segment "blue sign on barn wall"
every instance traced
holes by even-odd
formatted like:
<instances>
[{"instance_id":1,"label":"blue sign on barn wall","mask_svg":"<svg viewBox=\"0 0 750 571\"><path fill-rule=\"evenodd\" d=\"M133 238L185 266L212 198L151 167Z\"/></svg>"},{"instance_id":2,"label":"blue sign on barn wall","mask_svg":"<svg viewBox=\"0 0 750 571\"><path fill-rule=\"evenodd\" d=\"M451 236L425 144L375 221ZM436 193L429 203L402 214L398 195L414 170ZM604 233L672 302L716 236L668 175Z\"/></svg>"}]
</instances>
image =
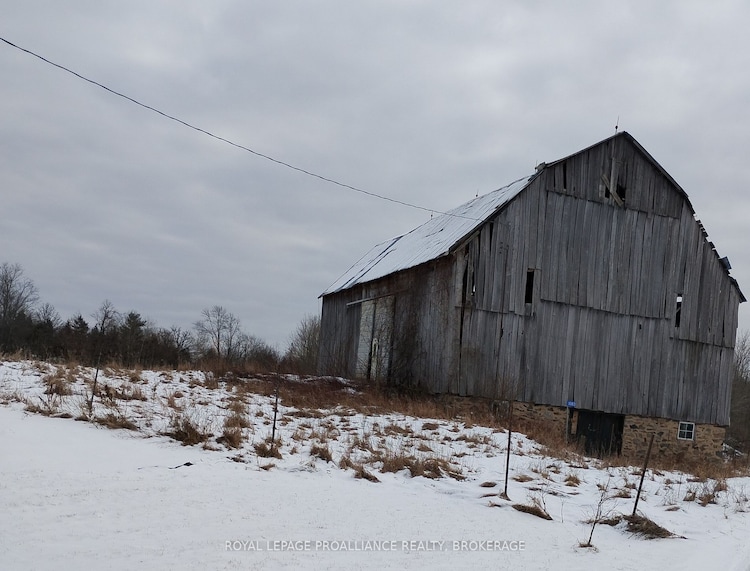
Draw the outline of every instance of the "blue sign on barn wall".
<instances>
[{"instance_id":1,"label":"blue sign on barn wall","mask_svg":"<svg viewBox=\"0 0 750 571\"><path fill-rule=\"evenodd\" d=\"M572 408L574 408L576 405L575 401L567 401L567 407Z\"/></svg>"}]
</instances>

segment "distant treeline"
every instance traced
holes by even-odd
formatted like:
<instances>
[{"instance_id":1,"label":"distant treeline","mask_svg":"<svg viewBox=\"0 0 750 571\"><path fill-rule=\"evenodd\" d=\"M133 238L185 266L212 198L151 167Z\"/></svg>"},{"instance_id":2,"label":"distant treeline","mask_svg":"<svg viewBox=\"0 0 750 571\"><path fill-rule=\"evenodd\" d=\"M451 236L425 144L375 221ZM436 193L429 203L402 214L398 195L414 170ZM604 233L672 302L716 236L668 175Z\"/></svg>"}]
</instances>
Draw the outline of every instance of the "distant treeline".
<instances>
[{"instance_id":1,"label":"distant treeline","mask_svg":"<svg viewBox=\"0 0 750 571\"><path fill-rule=\"evenodd\" d=\"M138 367L146 368L165 367L173 368L194 367L216 370L286 371L314 375L317 364L317 344L319 332L319 317L306 316L291 336L289 349L283 354L262 340L242 331L239 319L219 305L204 309L192 329L158 327L135 311L120 312L107 300L87 320L80 313L64 321L50 303L41 303L34 282L26 277L20 264L0 264L0 353L52 361L73 361L92 366L112 363L131 368Z\"/></svg>"},{"instance_id":2,"label":"distant treeline","mask_svg":"<svg viewBox=\"0 0 750 571\"><path fill-rule=\"evenodd\" d=\"M735 371L732 389L730 417L730 425L727 432L727 441L730 445L743 451L746 455L746 461L750 464L750 332L745 331L738 336L735 348Z\"/></svg>"}]
</instances>

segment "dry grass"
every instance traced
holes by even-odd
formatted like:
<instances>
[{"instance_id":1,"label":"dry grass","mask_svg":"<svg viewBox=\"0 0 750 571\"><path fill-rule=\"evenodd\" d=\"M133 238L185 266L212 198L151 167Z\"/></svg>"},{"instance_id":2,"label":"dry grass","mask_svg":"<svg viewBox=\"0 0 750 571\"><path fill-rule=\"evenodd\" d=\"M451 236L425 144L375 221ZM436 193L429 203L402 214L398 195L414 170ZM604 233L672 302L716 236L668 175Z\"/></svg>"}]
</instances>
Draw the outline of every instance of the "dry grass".
<instances>
[{"instance_id":1,"label":"dry grass","mask_svg":"<svg viewBox=\"0 0 750 571\"><path fill-rule=\"evenodd\" d=\"M546 459L541 459L530 465L530 470L538 474L542 478L546 479L550 479L550 472L548 467L546 464Z\"/></svg>"},{"instance_id":2,"label":"dry grass","mask_svg":"<svg viewBox=\"0 0 750 571\"><path fill-rule=\"evenodd\" d=\"M8 391L0 390L0 404L6 405L12 402L17 402L24 403L28 402L25 396L20 390Z\"/></svg>"},{"instance_id":3,"label":"dry grass","mask_svg":"<svg viewBox=\"0 0 750 571\"><path fill-rule=\"evenodd\" d=\"M418 451L424 453L433 453L433 449L425 443L424 442L420 442L417 448Z\"/></svg>"},{"instance_id":4,"label":"dry grass","mask_svg":"<svg viewBox=\"0 0 750 571\"><path fill-rule=\"evenodd\" d=\"M623 498L627 499L632 497L632 493L630 489L628 488L620 488L611 496L614 498ZM643 496L643 492L641 495Z\"/></svg>"},{"instance_id":5,"label":"dry grass","mask_svg":"<svg viewBox=\"0 0 750 571\"><path fill-rule=\"evenodd\" d=\"M127 401L131 400L146 401L147 398L140 386L130 383L125 383L113 391L113 398Z\"/></svg>"},{"instance_id":6,"label":"dry grass","mask_svg":"<svg viewBox=\"0 0 750 571\"><path fill-rule=\"evenodd\" d=\"M702 483L699 489L694 494L694 498L701 506L705 507L709 504L717 504L717 497L720 492L727 490L726 480L721 479L719 480L710 480Z\"/></svg>"},{"instance_id":7,"label":"dry grass","mask_svg":"<svg viewBox=\"0 0 750 571\"><path fill-rule=\"evenodd\" d=\"M183 410L180 404L177 399L184 397L184 394L179 391L173 391L165 394L166 402L168 407L177 411Z\"/></svg>"},{"instance_id":8,"label":"dry grass","mask_svg":"<svg viewBox=\"0 0 750 571\"><path fill-rule=\"evenodd\" d=\"M53 416L59 414L62 402L61 395L54 393L48 393L43 396L38 397L38 403L29 399L25 399L26 405L26 411L34 413L41 414L45 416Z\"/></svg>"},{"instance_id":9,"label":"dry grass","mask_svg":"<svg viewBox=\"0 0 750 571\"><path fill-rule=\"evenodd\" d=\"M674 534L670 532L666 529L660 526L645 516L637 515L632 516L622 516L628 523L627 530L632 533L649 539L674 537Z\"/></svg>"},{"instance_id":10,"label":"dry grass","mask_svg":"<svg viewBox=\"0 0 750 571\"><path fill-rule=\"evenodd\" d=\"M136 431L138 430L138 426L122 414L110 412L103 416L94 417L94 422L111 429L124 429Z\"/></svg>"},{"instance_id":11,"label":"dry grass","mask_svg":"<svg viewBox=\"0 0 750 571\"><path fill-rule=\"evenodd\" d=\"M56 395L65 396L70 395L73 393L71 385L75 382L75 377L73 377L69 370L59 367L54 374L48 374L42 377L42 382L46 387L44 393L50 395Z\"/></svg>"},{"instance_id":12,"label":"dry grass","mask_svg":"<svg viewBox=\"0 0 750 571\"><path fill-rule=\"evenodd\" d=\"M579 486L581 482L581 481L577 474L572 473L568 473L570 474L567 474L564 481L566 486L575 487Z\"/></svg>"},{"instance_id":13,"label":"dry grass","mask_svg":"<svg viewBox=\"0 0 750 571\"><path fill-rule=\"evenodd\" d=\"M280 459L282 458L281 454L276 446L272 446L267 442L260 442L253 445L256 453L259 457L268 458L272 457L275 458Z\"/></svg>"},{"instance_id":14,"label":"dry grass","mask_svg":"<svg viewBox=\"0 0 750 571\"><path fill-rule=\"evenodd\" d=\"M598 517L595 515L587 519L583 520L583 523L591 525L592 524L601 525L599 524L607 525L612 527L616 526L624 520L625 516L620 513L608 513L608 515L601 515ZM585 544L578 544L582 546L588 546Z\"/></svg>"},{"instance_id":15,"label":"dry grass","mask_svg":"<svg viewBox=\"0 0 750 571\"><path fill-rule=\"evenodd\" d=\"M375 483L379 483L380 481L375 475L371 473L362 465L358 465L354 467L355 473L355 478L362 479Z\"/></svg>"},{"instance_id":16,"label":"dry grass","mask_svg":"<svg viewBox=\"0 0 750 571\"><path fill-rule=\"evenodd\" d=\"M246 403L241 398L233 397L230 401L227 407L227 410L237 415L242 416L246 416L248 412Z\"/></svg>"},{"instance_id":17,"label":"dry grass","mask_svg":"<svg viewBox=\"0 0 750 571\"><path fill-rule=\"evenodd\" d=\"M230 427L225 425L221 436L217 438L217 443L222 444L232 449L237 449L241 447L244 441L244 436L241 427Z\"/></svg>"},{"instance_id":18,"label":"dry grass","mask_svg":"<svg viewBox=\"0 0 750 571\"><path fill-rule=\"evenodd\" d=\"M333 462L333 459L331 451L328 445L322 444L312 444L310 450L310 455L321 459L327 462Z\"/></svg>"},{"instance_id":19,"label":"dry grass","mask_svg":"<svg viewBox=\"0 0 750 571\"><path fill-rule=\"evenodd\" d=\"M240 429L245 428L249 428L254 425L250 421L248 417L242 414L236 413L238 412L234 412L226 417L224 423L224 428L236 428Z\"/></svg>"},{"instance_id":20,"label":"dry grass","mask_svg":"<svg viewBox=\"0 0 750 571\"><path fill-rule=\"evenodd\" d=\"M136 369L131 371L129 377L131 383L143 384L147 384L149 382L142 377L142 369Z\"/></svg>"},{"instance_id":21,"label":"dry grass","mask_svg":"<svg viewBox=\"0 0 750 571\"><path fill-rule=\"evenodd\" d=\"M385 473L392 472L397 472L407 469L412 477L422 476L431 479L438 479L444 476L448 476L457 480L463 480L464 477L460 470L456 469L445 459L432 457L424 458L417 458L411 455L403 453L389 452L383 457L382 462L381 472Z\"/></svg>"},{"instance_id":22,"label":"dry grass","mask_svg":"<svg viewBox=\"0 0 750 571\"><path fill-rule=\"evenodd\" d=\"M362 479L375 483L379 483L380 481L377 477L366 469L363 464L357 463L351 460L349 454L342 456L339 462L339 468L344 469L353 469L355 478Z\"/></svg>"},{"instance_id":23,"label":"dry grass","mask_svg":"<svg viewBox=\"0 0 750 571\"><path fill-rule=\"evenodd\" d=\"M430 418L452 420L460 416L464 421L491 426L497 426L497 420L487 400L457 397L435 396L416 393L398 393L386 387L380 388L368 383L343 380L331 377L303 377L298 380L292 380L286 377L277 375L259 375L252 383L254 392L270 397L278 386L280 400L286 406L298 409L297 416L316 415L314 411L329 410L356 412L367 415L372 414L398 413L421 418ZM433 430L438 427L437 423L429 422L423 425L423 430Z\"/></svg>"},{"instance_id":24,"label":"dry grass","mask_svg":"<svg viewBox=\"0 0 750 571\"><path fill-rule=\"evenodd\" d=\"M182 413L176 413L172 415L170 423L170 428L165 434L179 441L184 445L195 445L205 442L212 436L212 432L189 415Z\"/></svg>"},{"instance_id":25,"label":"dry grass","mask_svg":"<svg viewBox=\"0 0 750 571\"><path fill-rule=\"evenodd\" d=\"M229 409L232 413L224 418L224 429L221 435L216 439L216 443L223 444L228 448L240 448L245 440L242 430L244 428L249 428L253 425L248 417L246 416L247 408L241 400L235 400L230 403Z\"/></svg>"},{"instance_id":26,"label":"dry grass","mask_svg":"<svg viewBox=\"0 0 750 571\"><path fill-rule=\"evenodd\" d=\"M380 454L377 447L377 440L373 437L366 436L360 437L355 435L351 440L349 447L353 450L354 449L358 449L364 452L368 452L374 455Z\"/></svg>"},{"instance_id":27,"label":"dry grass","mask_svg":"<svg viewBox=\"0 0 750 571\"><path fill-rule=\"evenodd\" d=\"M517 510L526 513L533 515L542 519L548 520L552 520L552 517L540 506L534 503L532 504L513 504L512 507Z\"/></svg>"},{"instance_id":28,"label":"dry grass","mask_svg":"<svg viewBox=\"0 0 750 571\"><path fill-rule=\"evenodd\" d=\"M405 454L389 453L383 458L382 463L381 472L386 473L395 473L407 469L412 473L412 467L416 462L416 458ZM415 476L413 472L411 476Z\"/></svg>"},{"instance_id":29,"label":"dry grass","mask_svg":"<svg viewBox=\"0 0 750 571\"><path fill-rule=\"evenodd\" d=\"M460 441L475 445L482 444L492 444L492 439L489 435L469 434L464 433L453 440L456 441Z\"/></svg>"},{"instance_id":30,"label":"dry grass","mask_svg":"<svg viewBox=\"0 0 750 571\"><path fill-rule=\"evenodd\" d=\"M393 423L392 423L383 428L383 434L391 436L413 436L413 431L409 428L403 427Z\"/></svg>"},{"instance_id":31,"label":"dry grass","mask_svg":"<svg viewBox=\"0 0 750 571\"><path fill-rule=\"evenodd\" d=\"M577 456L578 452L575 444L567 441L566 436L562 430L550 428L550 423L536 421L518 420L513 428L514 432L519 432L524 434L541 445L541 450L542 454L555 458L565 459L569 456Z\"/></svg>"}]
</instances>

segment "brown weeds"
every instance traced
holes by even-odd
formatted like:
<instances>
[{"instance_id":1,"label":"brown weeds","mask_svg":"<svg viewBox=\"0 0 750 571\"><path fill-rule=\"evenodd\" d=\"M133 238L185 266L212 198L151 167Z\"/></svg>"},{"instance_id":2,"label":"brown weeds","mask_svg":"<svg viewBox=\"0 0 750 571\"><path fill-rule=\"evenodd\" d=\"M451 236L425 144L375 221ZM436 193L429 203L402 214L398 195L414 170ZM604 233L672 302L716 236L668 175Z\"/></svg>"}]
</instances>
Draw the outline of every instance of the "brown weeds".
<instances>
[{"instance_id":1,"label":"brown weeds","mask_svg":"<svg viewBox=\"0 0 750 571\"><path fill-rule=\"evenodd\" d=\"M210 438L211 433L197 421L184 413L177 413L172 416L170 423L170 429L165 434L179 441L184 445L193 445L205 442Z\"/></svg>"},{"instance_id":2,"label":"brown weeds","mask_svg":"<svg viewBox=\"0 0 750 571\"><path fill-rule=\"evenodd\" d=\"M536 516L542 519L548 520L552 520L552 518L543 508L538 505L534 504L512 504L513 508L524 513L528 513Z\"/></svg>"},{"instance_id":3,"label":"brown weeds","mask_svg":"<svg viewBox=\"0 0 750 571\"><path fill-rule=\"evenodd\" d=\"M103 416L94 417L94 422L111 429L124 429L136 431L138 430L138 426L133 422L124 416L124 415L111 412Z\"/></svg>"},{"instance_id":4,"label":"brown weeds","mask_svg":"<svg viewBox=\"0 0 750 571\"><path fill-rule=\"evenodd\" d=\"M267 442L260 442L253 445L256 453L259 457L268 458L272 457L274 458L281 459L282 457L276 446L272 446Z\"/></svg>"},{"instance_id":5,"label":"brown weeds","mask_svg":"<svg viewBox=\"0 0 750 571\"><path fill-rule=\"evenodd\" d=\"M629 516L622 516L628 523L627 530L635 535L639 535L647 539L664 538L674 537L675 535L646 517L641 515L633 515Z\"/></svg>"},{"instance_id":6,"label":"brown weeds","mask_svg":"<svg viewBox=\"0 0 750 571\"><path fill-rule=\"evenodd\" d=\"M333 459L331 451L328 445L318 444L313 444L310 449L310 455L321 459L327 462L333 462Z\"/></svg>"}]
</instances>

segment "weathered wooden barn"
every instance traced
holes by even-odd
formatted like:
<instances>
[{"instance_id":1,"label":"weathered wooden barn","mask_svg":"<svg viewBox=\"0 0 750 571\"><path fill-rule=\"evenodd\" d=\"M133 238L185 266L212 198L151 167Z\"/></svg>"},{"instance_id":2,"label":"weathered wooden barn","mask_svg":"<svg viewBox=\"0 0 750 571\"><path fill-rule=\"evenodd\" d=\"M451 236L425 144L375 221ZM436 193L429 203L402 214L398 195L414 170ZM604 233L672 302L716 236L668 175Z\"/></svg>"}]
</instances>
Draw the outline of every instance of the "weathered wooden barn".
<instances>
[{"instance_id":1,"label":"weathered wooden barn","mask_svg":"<svg viewBox=\"0 0 750 571\"><path fill-rule=\"evenodd\" d=\"M726 258L720 258L696 215L686 193L632 136L623 132L560 160L538 166L534 174L434 218L409 233L375 246L322 295L320 366L323 373L414 385L432 392L516 400L514 408L526 417L552 421L583 442L590 453L637 452L655 432L657 452L687 454L716 452L720 447L729 418L731 382L739 303L745 301Z\"/></svg>"}]
</instances>

